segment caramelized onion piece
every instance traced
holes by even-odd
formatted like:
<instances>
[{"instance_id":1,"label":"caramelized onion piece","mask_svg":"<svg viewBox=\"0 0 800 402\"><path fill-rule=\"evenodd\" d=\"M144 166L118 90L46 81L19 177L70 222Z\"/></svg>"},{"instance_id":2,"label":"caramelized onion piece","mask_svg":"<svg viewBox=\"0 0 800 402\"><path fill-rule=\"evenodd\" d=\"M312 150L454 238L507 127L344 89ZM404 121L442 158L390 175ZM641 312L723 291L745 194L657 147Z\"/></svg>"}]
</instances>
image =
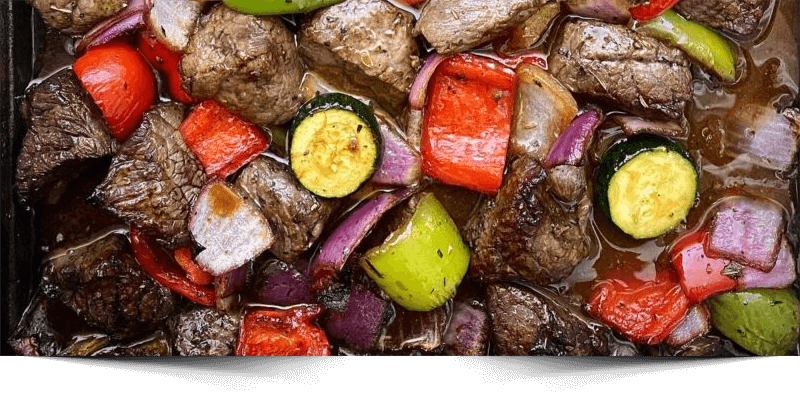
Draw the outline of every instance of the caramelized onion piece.
<instances>
[{"instance_id":1,"label":"caramelized onion piece","mask_svg":"<svg viewBox=\"0 0 800 402\"><path fill-rule=\"evenodd\" d=\"M153 0L130 0L127 7L118 13L108 18L97 25L88 32L76 45L76 52L81 53L89 47L105 43L119 36L124 33L135 29L144 23L144 15L149 11L152 6Z\"/></svg>"}]
</instances>

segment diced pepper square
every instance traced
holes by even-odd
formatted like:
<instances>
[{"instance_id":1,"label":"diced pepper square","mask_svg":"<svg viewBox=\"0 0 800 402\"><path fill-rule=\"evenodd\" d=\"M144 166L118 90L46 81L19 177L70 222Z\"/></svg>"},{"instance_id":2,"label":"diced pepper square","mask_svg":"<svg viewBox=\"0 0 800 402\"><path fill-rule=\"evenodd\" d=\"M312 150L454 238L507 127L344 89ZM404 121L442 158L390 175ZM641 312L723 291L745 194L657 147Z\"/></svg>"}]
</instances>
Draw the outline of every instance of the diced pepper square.
<instances>
[{"instance_id":1,"label":"diced pepper square","mask_svg":"<svg viewBox=\"0 0 800 402\"><path fill-rule=\"evenodd\" d=\"M268 148L269 142L262 130L257 126L231 113L221 104L212 100L206 100L194 107L190 114L183 122L179 128L185 142L198 158L208 176L221 178L225 178L251 161Z\"/></svg>"},{"instance_id":2,"label":"diced pepper square","mask_svg":"<svg viewBox=\"0 0 800 402\"><path fill-rule=\"evenodd\" d=\"M312 323L323 311L322 306L310 305L303 305L286 309L270 308L251 308L246 311L241 323L236 355L241 356L325 356L330 355L330 345L324 331Z\"/></svg>"},{"instance_id":3,"label":"diced pepper square","mask_svg":"<svg viewBox=\"0 0 800 402\"><path fill-rule=\"evenodd\" d=\"M502 183L511 130L512 119L518 78L514 72L493 59L467 54L458 54L442 62L429 82L427 101L424 112L421 148L423 172L447 184L461 186L492 195L496 194Z\"/></svg>"},{"instance_id":4,"label":"diced pepper square","mask_svg":"<svg viewBox=\"0 0 800 402\"><path fill-rule=\"evenodd\" d=\"M694 303L698 303L713 295L735 289L738 282L733 278L736 274L728 275L722 273L734 268L729 260L707 257L704 247L707 232L695 232L679 240L670 252L671 260L680 277L681 286L689 299Z\"/></svg>"},{"instance_id":5,"label":"diced pepper square","mask_svg":"<svg viewBox=\"0 0 800 402\"><path fill-rule=\"evenodd\" d=\"M655 281L651 281L634 287L621 280L609 280L599 283L594 289L588 300L590 314L626 336L632 341L653 345L661 343L683 319L687 314L690 303L677 280L667 273L659 272Z\"/></svg>"}]
</instances>

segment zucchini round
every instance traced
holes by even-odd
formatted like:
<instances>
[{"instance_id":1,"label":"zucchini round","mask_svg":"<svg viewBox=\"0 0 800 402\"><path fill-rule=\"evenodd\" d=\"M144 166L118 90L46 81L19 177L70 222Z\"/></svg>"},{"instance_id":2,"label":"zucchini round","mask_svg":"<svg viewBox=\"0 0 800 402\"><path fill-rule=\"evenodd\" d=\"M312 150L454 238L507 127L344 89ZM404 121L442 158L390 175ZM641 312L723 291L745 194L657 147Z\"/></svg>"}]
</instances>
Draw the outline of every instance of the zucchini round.
<instances>
[{"instance_id":1,"label":"zucchini round","mask_svg":"<svg viewBox=\"0 0 800 402\"><path fill-rule=\"evenodd\" d=\"M339 93L320 94L302 106L299 111L289 130L290 148L290 167L303 186L315 194L327 198L341 198L353 193L370 178L380 165L383 148L380 130L371 108L353 97Z\"/></svg>"},{"instance_id":2,"label":"zucchini round","mask_svg":"<svg viewBox=\"0 0 800 402\"><path fill-rule=\"evenodd\" d=\"M597 177L597 190L598 204L609 219L624 232L637 239L657 237L674 228L684 219L695 202L697 189L698 177L693 161L685 149L678 143L661 136L650 134L644 134L620 140L605 152L601 160Z\"/></svg>"}]
</instances>

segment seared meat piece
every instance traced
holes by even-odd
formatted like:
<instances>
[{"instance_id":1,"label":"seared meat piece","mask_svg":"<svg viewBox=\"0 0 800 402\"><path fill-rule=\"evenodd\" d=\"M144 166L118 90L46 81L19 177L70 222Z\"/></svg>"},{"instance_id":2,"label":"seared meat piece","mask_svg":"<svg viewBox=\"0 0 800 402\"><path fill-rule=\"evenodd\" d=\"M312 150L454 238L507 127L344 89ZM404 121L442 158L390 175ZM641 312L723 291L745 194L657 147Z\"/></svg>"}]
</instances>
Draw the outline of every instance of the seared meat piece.
<instances>
[{"instance_id":1,"label":"seared meat piece","mask_svg":"<svg viewBox=\"0 0 800 402\"><path fill-rule=\"evenodd\" d=\"M29 0L32 6L38 10L46 24L68 35L80 35L86 33L95 25L104 19L113 15L127 6L129 0Z\"/></svg>"},{"instance_id":2,"label":"seared meat piece","mask_svg":"<svg viewBox=\"0 0 800 402\"><path fill-rule=\"evenodd\" d=\"M184 117L184 106L177 103L169 103L156 106L145 114L142 124L120 148L119 153L114 157L106 179L97 187L95 194L104 208L126 221L139 227L146 233L155 237L167 244L186 243L191 239L188 224L189 212L206 178L201 164L184 142L181 134L177 129Z\"/></svg>"},{"instance_id":3,"label":"seared meat piece","mask_svg":"<svg viewBox=\"0 0 800 402\"><path fill-rule=\"evenodd\" d=\"M585 175L581 167L563 166L552 169L552 173L546 173L529 155L513 162L510 175L495 198L485 200L464 230L464 236L473 251L469 271L470 275L489 281L522 279L543 286L563 280L571 273L577 264L588 255L590 247L588 220L591 210L591 202L587 195ZM553 179L548 180L548 175L553 175Z\"/></svg>"},{"instance_id":4,"label":"seared meat piece","mask_svg":"<svg viewBox=\"0 0 800 402\"><path fill-rule=\"evenodd\" d=\"M448 302L444 305L429 311L422 312L418 311L410 311L396 305L396 315L386 329L385 333L378 340L378 348L384 352L398 352L411 350L425 352L432 352L444 346L444 338L446 327L451 318L453 310L452 303Z\"/></svg>"},{"instance_id":5,"label":"seared meat piece","mask_svg":"<svg viewBox=\"0 0 800 402\"><path fill-rule=\"evenodd\" d=\"M413 16L382 0L347 0L342 3L319 10L303 23L298 35L298 50L310 69L318 73L338 88L372 98L389 110L397 112L403 108L417 71L421 64L419 46L412 33L414 22Z\"/></svg>"},{"instance_id":6,"label":"seared meat piece","mask_svg":"<svg viewBox=\"0 0 800 402\"><path fill-rule=\"evenodd\" d=\"M607 335L608 329L602 324L583 315L578 307L552 292L545 289L532 288L509 284L492 284L487 287L487 304L492 323L492 334L494 353L501 355L534 355L577 356L608 355L609 351Z\"/></svg>"},{"instance_id":7,"label":"seared meat piece","mask_svg":"<svg viewBox=\"0 0 800 402\"><path fill-rule=\"evenodd\" d=\"M46 192L55 193L54 188L63 187L75 178L98 158L113 154L118 147L103 119L102 114L89 95L81 86L72 70L65 69L48 78L31 90L21 108L22 115L28 119L28 128L18 160L16 183L20 201L24 204L30 204L45 196Z\"/></svg>"},{"instance_id":8,"label":"seared meat piece","mask_svg":"<svg viewBox=\"0 0 800 402\"><path fill-rule=\"evenodd\" d=\"M764 13L769 5L769 0L683 0L676 5L676 11L690 19L719 29L725 29L741 35L749 35L755 32Z\"/></svg>"},{"instance_id":9,"label":"seared meat piece","mask_svg":"<svg viewBox=\"0 0 800 402\"><path fill-rule=\"evenodd\" d=\"M191 310L185 311L170 319L170 326L173 336L173 344L176 351L180 356L226 356L233 355L239 331L239 319L210 307L198 307Z\"/></svg>"},{"instance_id":10,"label":"seared meat piece","mask_svg":"<svg viewBox=\"0 0 800 402\"><path fill-rule=\"evenodd\" d=\"M649 117L664 117L676 119L681 116L687 103L692 99L690 62L681 50L669 47L654 39L635 32L624 26L607 24L597 21L578 20L565 22L550 53L549 62L551 73L573 92L602 97L614 102L614 106L633 113L643 114Z\"/></svg>"},{"instance_id":11,"label":"seared meat piece","mask_svg":"<svg viewBox=\"0 0 800 402\"><path fill-rule=\"evenodd\" d=\"M247 165L236 180L236 186L242 189L259 207L268 220L275 237L275 241L269 250L283 261L293 262L317 240L332 213L338 205L338 200L320 198L304 188L291 172L288 167L270 158L260 157Z\"/></svg>"},{"instance_id":12,"label":"seared meat piece","mask_svg":"<svg viewBox=\"0 0 800 402\"><path fill-rule=\"evenodd\" d=\"M237 13L221 4L216 6L207 14L201 17L181 62L183 85L188 92L199 98L215 98L232 112L248 119L255 124L282 124L293 118L302 101L300 86L304 70L291 33L276 17L259 17Z\"/></svg>"},{"instance_id":13,"label":"seared meat piece","mask_svg":"<svg viewBox=\"0 0 800 402\"><path fill-rule=\"evenodd\" d=\"M436 49L441 54L449 54L464 51L505 34L507 30L521 23L530 17L538 6L545 3L545 0L429 0L422 10L414 32L423 35Z\"/></svg>"},{"instance_id":14,"label":"seared meat piece","mask_svg":"<svg viewBox=\"0 0 800 402\"><path fill-rule=\"evenodd\" d=\"M125 236L118 234L110 234L104 237L73 248L53 251L47 258L42 277L42 288L48 297L58 299L72 309L88 324L105 332L114 337L122 338L151 329L160 322L166 319L173 310L176 302L171 291L154 280L141 269L131 253L129 244Z\"/></svg>"}]
</instances>

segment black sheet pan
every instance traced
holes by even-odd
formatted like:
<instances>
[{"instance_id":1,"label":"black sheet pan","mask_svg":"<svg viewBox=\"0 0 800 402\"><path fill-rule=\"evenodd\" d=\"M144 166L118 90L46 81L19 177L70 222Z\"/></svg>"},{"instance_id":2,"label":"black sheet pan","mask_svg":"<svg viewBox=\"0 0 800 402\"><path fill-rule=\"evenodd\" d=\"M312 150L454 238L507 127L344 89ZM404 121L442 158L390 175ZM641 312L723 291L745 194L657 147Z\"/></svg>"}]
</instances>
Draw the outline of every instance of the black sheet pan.
<instances>
[{"instance_id":1,"label":"black sheet pan","mask_svg":"<svg viewBox=\"0 0 800 402\"><path fill-rule=\"evenodd\" d=\"M37 57L43 52L45 26L37 14L25 0L0 0L0 136L0 234L0 355L13 355L8 340L23 312L32 297L39 280L39 266L44 254L40 248L36 238L38 230L35 223L34 211L20 206L16 201L13 187L16 162L25 132L25 126L18 111L26 86L38 74ZM796 244L800 238L800 213L796 213L790 227ZM793 0L778 0L792 2L797 10L799 4ZM800 268L800 257L797 262ZM795 199L800 199L799 193Z\"/></svg>"}]
</instances>

